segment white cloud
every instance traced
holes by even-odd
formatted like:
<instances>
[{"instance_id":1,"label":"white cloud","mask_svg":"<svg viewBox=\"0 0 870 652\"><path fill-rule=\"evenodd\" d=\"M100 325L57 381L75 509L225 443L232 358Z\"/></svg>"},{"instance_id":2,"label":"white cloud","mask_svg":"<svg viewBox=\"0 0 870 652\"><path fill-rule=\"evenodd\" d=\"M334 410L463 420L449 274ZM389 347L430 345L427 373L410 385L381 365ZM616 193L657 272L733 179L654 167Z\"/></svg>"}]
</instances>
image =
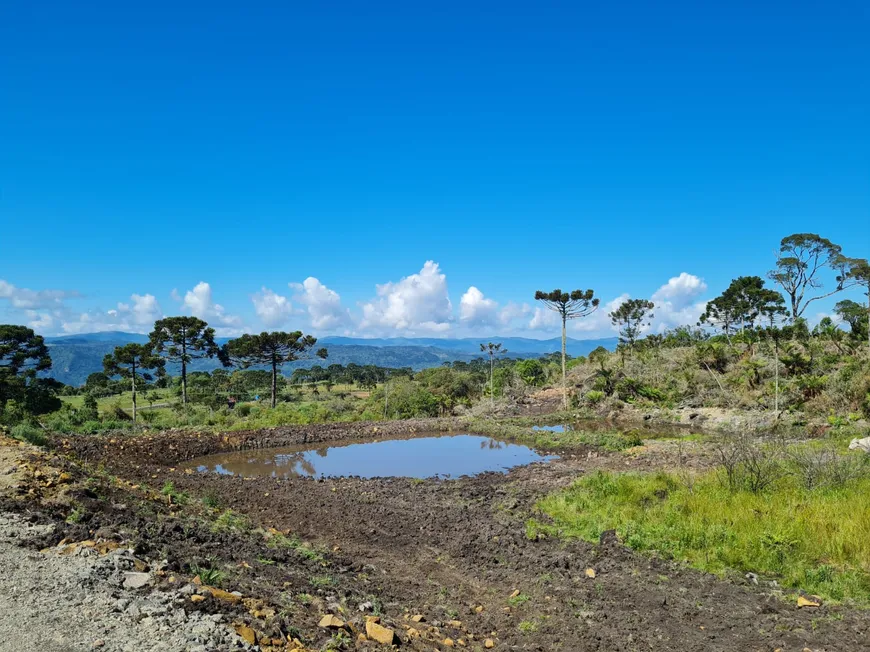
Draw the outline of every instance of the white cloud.
<instances>
[{"instance_id":1,"label":"white cloud","mask_svg":"<svg viewBox=\"0 0 870 652\"><path fill-rule=\"evenodd\" d=\"M666 284L662 286L652 295L651 299L656 305L663 304L669 304L674 307L679 308L684 307L689 304L697 297L707 290L707 284L699 277L685 272L682 272L679 276L671 278Z\"/></svg>"},{"instance_id":2,"label":"white cloud","mask_svg":"<svg viewBox=\"0 0 870 652\"><path fill-rule=\"evenodd\" d=\"M542 330L556 327L561 325L560 316L554 311L537 305L534 310L533 316L528 325L531 330Z\"/></svg>"},{"instance_id":3,"label":"white cloud","mask_svg":"<svg viewBox=\"0 0 870 652\"><path fill-rule=\"evenodd\" d=\"M461 321L469 325L485 325L492 324L496 321L498 314L498 303L492 299L486 298L482 292L475 286L470 286L466 292L461 296L459 309Z\"/></svg>"},{"instance_id":4,"label":"white cloud","mask_svg":"<svg viewBox=\"0 0 870 652\"><path fill-rule=\"evenodd\" d=\"M446 277L441 271L438 264L430 260L426 262L420 272L406 277L395 283L391 282L377 286L377 297L369 302L362 305L363 316L360 327L368 330L391 329L408 332L444 332L450 329L452 318L452 305L448 295Z\"/></svg>"},{"instance_id":5,"label":"white cloud","mask_svg":"<svg viewBox=\"0 0 870 652\"><path fill-rule=\"evenodd\" d=\"M700 277L683 272L679 276L673 277L655 291L649 299L656 305L653 311L655 316L648 330L660 332L681 325L695 325L707 302L698 299L707 289L707 285ZM569 331L586 336L613 336L617 330L608 316L630 297L629 293L625 293L617 297L601 304L598 309L587 317L570 321L568 327ZM528 327L533 330L554 330L560 327L560 318L558 314L541 306L536 306Z\"/></svg>"},{"instance_id":6,"label":"white cloud","mask_svg":"<svg viewBox=\"0 0 870 652\"><path fill-rule=\"evenodd\" d=\"M511 325L514 321L526 318L532 311L530 306L526 303L518 304L513 302L509 302L500 310L498 317L500 323L505 326Z\"/></svg>"},{"instance_id":7,"label":"white cloud","mask_svg":"<svg viewBox=\"0 0 870 652\"><path fill-rule=\"evenodd\" d=\"M132 305L124 303L118 303L118 314L123 318L129 318L129 321L138 326L152 326L155 321L162 318L163 314L162 310L155 296L150 294L141 295L133 294L131 296Z\"/></svg>"},{"instance_id":8,"label":"white cloud","mask_svg":"<svg viewBox=\"0 0 870 652\"><path fill-rule=\"evenodd\" d=\"M208 322L210 326L214 327L217 333L224 336L231 336L240 334L246 330L241 317L226 313L223 306L214 302L212 296L212 290L209 283L201 281L192 289L186 292L182 301L182 308L188 310L193 315ZM176 291L174 296L179 296Z\"/></svg>"},{"instance_id":9,"label":"white cloud","mask_svg":"<svg viewBox=\"0 0 870 652\"><path fill-rule=\"evenodd\" d=\"M292 304L287 297L280 295L265 287L262 287L260 292L253 294L251 298L256 314L265 325L269 327L276 327L285 323L293 312Z\"/></svg>"},{"instance_id":10,"label":"white cloud","mask_svg":"<svg viewBox=\"0 0 870 652\"><path fill-rule=\"evenodd\" d=\"M295 290L294 300L305 307L309 315L312 327L321 331L327 331L351 324L350 312L342 306L340 295L320 282L317 278L308 277L301 283L289 283L290 287Z\"/></svg>"},{"instance_id":11,"label":"white cloud","mask_svg":"<svg viewBox=\"0 0 870 652\"><path fill-rule=\"evenodd\" d=\"M12 308L20 310L31 310L45 308L58 308L62 306L65 299L78 297L79 293L53 289L35 291L27 288L19 288L4 280L0 279L0 299L8 300Z\"/></svg>"},{"instance_id":12,"label":"white cloud","mask_svg":"<svg viewBox=\"0 0 870 652\"><path fill-rule=\"evenodd\" d=\"M610 317L610 313L616 310L627 300L631 298L628 293L624 293L606 303L601 304L597 310L589 316L582 319L574 320L569 327L571 330L582 333L594 333L606 336L612 336L619 330L613 325Z\"/></svg>"},{"instance_id":13,"label":"white cloud","mask_svg":"<svg viewBox=\"0 0 870 652\"><path fill-rule=\"evenodd\" d=\"M35 310L26 310L25 313L29 320L26 325L35 331L37 333L42 333L53 330L56 325L56 319L51 313L45 312L39 312Z\"/></svg>"},{"instance_id":14,"label":"white cloud","mask_svg":"<svg viewBox=\"0 0 870 652\"><path fill-rule=\"evenodd\" d=\"M699 317L705 310L706 302L697 300L707 289L706 283L698 276L682 272L679 276L671 278L652 295L651 300L655 305L654 312L655 316L652 328L659 332L682 325L692 325L697 324Z\"/></svg>"}]
</instances>

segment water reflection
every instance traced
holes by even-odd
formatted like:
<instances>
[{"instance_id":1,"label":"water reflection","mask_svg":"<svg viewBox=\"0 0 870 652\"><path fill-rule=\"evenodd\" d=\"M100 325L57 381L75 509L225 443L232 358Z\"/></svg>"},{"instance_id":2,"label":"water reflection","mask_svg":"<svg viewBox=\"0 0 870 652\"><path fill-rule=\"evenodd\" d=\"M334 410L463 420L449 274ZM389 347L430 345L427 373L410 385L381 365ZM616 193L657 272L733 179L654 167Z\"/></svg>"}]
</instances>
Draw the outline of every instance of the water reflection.
<instances>
[{"instance_id":1,"label":"water reflection","mask_svg":"<svg viewBox=\"0 0 870 652\"><path fill-rule=\"evenodd\" d=\"M540 455L528 447L478 435L444 435L361 442L344 442L331 446L320 444L317 449L307 445L218 454L194 460L186 466L199 471L246 477L316 477L353 475L370 478L395 476L414 477L454 477L490 471L504 472L513 467L539 461L547 461L555 457Z\"/></svg>"},{"instance_id":2,"label":"water reflection","mask_svg":"<svg viewBox=\"0 0 870 652\"><path fill-rule=\"evenodd\" d=\"M533 426L532 429L536 431L546 431L558 433L563 433L572 429L567 425L542 425L540 426Z\"/></svg>"}]
</instances>

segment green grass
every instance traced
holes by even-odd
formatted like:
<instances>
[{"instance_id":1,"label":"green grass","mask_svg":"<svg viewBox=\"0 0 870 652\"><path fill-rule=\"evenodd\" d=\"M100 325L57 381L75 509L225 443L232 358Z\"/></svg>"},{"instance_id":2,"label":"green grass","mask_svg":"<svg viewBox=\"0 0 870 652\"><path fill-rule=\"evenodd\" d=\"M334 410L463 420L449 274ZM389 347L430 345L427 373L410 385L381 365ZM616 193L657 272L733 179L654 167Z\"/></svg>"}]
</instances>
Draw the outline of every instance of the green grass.
<instances>
[{"instance_id":1,"label":"green grass","mask_svg":"<svg viewBox=\"0 0 870 652\"><path fill-rule=\"evenodd\" d=\"M521 633L525 635L537 632L539 627L537 621L523 621L518 624L518 629Z\"/></svg>"},{"instance_id":2,"label":"green grass","mask_svg":"<svg viewBox=\"0 0 870 652\"><path fill-rule=\"evenodd\" d=\"M190 566L190 568L192 574L199 578L203 585L218 587L224 582L227 576L226 572L213 567L202 567L194 564Z\"/></svg>"},{"instance_id":3,"label":"green grass","mask_svg":"<svg viewBox=\"0 0 870 652\"><path fill-rule=\"evenodd\" d=\"M215 519L211 526L212 532L245 532L251 528L246 518L230 509L226 509Z\"/></svg>"},{"instance_id":4,"label":"green grass","mask_svg":"<svg viewBox=\"0 0 870 652\"><path fill-rule=\"evenodd\" d=\"M515 596L508 598L508 604L513 607L519 606L529 601L531 596L522 593Z\"/></svg>"},{"instance_id":5,"label":"green grass","mask_svg":"<svg viewBox=\"0 0 870 652\"><path fill-rule=\"evenodd\" d=\"M109 413L117 403L123 408L131 413L132 410L132 391L127 391L120 394L97 398L98 409L102 413ZM149 388L147 393L157 395L154 404L175 403L180 400L171 389L161 388ZM82 408L85 395L76 396L59 396L62 401L76 408ZM139 391L137 395L137 406L139 410L150 410L149 402L145 400L143 392ZM154 410L166 409L154 407Z\"/></svg>"},{"instance_id":6,"label":"green grass","mask_svg":"<svg viewBox=\"0 0 870 652\"><path fill-rule=\"evenodd\" d=\"M189 500L188 494L177 489L171 481L167 481L161 489L161 494L170 498L175 505L185 505Z\"/></svg>"},{"instance_id":7,"label":"green grass","mask_svg":"<svg viewBox=\"0 0 870 652\"><path fill-rule=\"evenodd\" d=\"M783 586L807 591L835 601L849 600L870 607L870 477L866 475L837 488L804 489L795 475L787 475L765 493L729 489L715 471L688 482L678 476L662 472L653 474L598 472L581 478L565 491L549 496L538 504L553 520L553 525L529 521L528 534L533 537L538 530L596 542L603 531L614 529L628 546L685 561L694 567L723 576L733 571L758 573L764 578L774 578Z\"/></svg>"},{"instance_id":8,"label":"green grass","mask_svg":"<svg viewBox=\"0 0 870 652\"><path fill-rule=\"evenodd\" d=\"M546 430L533 430L534 420L527 418L517 418L497 421L478 418L467 419L468 431L519 442L541 450L557 450L589 446L611 451L622 451L643 444L643 439L637 431L627 431L609 430L595 431L588 429L571 429L564 432L554 432ZM567 416L560 423L571 423L575 418Z\"/></svg>"}]
</instances>

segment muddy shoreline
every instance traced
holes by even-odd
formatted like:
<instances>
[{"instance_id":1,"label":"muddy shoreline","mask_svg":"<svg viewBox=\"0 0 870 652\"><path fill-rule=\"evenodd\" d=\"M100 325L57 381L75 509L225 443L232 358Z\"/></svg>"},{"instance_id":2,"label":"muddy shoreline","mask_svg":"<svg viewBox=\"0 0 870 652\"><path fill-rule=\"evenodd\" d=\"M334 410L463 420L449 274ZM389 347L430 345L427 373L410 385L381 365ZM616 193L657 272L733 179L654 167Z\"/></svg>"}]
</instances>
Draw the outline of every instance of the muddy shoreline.
<instances>
[{"instance_id":1,"label":"muddy shoreline","mask_svg":"<svg viewBox=\"0 0 870 652\"><path fill-rule=\"evenodd\" d=\"M486 637L499 649L538 650L783 650L870 650L870 613L829 605L813 610L799 609L775 585L753 585L740 576L722 579L686 568L680 563L634 553L611 536L596 544L527 536L525 527L539 499L595 468L653 470L665 462L651 454L632 455L578 449L556 461L458 479L360 478L244 478L185 472L181 463L211 453L305 443L380 439L407 433L469 431L467 422L455 418L411 421L294 426L251 432L207 433L174 431L130 437L56 437L55 452L86 465L83 474L99 472L119 483L107 492L110 504L80 494L79 499L89 510L88 522L67 528L83 539L100 527L114 528L133 538L141 554L167 559L172 570L183 574L194 564L215 564L228 571L227 586L267 602L279 614L267 618L244 616L255 630L271 637L297 630L310 649L323 649L331 637L316 625L324 613L339 613L359 631L365 627L360 605L375 604L383 623L395 629L404 649L446 650L461 647L481 651ZM272 549L262 533L283 532L312 548ZM228 509L247 523L240 531L215 531L213 522ZM157 491L167 482L190 499L188 506L174 505ZM377 645L352 639L342 649L369 649ZM412 614L423 616L425 624L407 629ZM199 502L205 498L218 507L206 509ZM315 558L306 557L305 550L318 550Z\"/></svg>"}]
</instances>

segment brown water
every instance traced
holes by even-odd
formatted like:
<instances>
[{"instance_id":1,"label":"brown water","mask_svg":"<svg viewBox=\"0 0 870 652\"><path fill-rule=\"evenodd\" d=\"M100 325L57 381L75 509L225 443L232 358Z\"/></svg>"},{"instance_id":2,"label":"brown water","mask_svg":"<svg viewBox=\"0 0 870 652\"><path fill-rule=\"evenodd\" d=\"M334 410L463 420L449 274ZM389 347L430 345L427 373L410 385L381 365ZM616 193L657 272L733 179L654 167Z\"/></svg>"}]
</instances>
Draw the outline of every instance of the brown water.
<instances>
[{"instance_id":1,"label":"brown water","mask_svg":"<svg viewBox=\"0 0 870 652\"><path fill-rule=\"evenodd\" d=\"M246 477L306 477L357 476L365 478L398 476L419 478L468 476L490 471L505 472L511 468L535 462L552 460L555 456L543 456L528 447L478 435L460 434L405 437L386 440L341 442L330 444L310 444L276 448L223 453L195 459L185 466L204 473L208 472Z\"/></svg>"}]
</instances>

